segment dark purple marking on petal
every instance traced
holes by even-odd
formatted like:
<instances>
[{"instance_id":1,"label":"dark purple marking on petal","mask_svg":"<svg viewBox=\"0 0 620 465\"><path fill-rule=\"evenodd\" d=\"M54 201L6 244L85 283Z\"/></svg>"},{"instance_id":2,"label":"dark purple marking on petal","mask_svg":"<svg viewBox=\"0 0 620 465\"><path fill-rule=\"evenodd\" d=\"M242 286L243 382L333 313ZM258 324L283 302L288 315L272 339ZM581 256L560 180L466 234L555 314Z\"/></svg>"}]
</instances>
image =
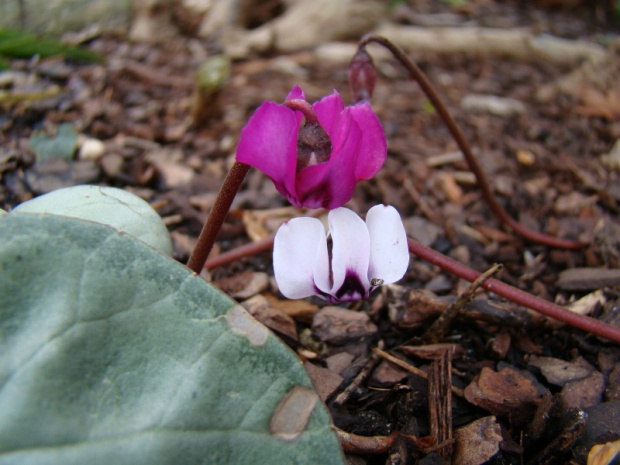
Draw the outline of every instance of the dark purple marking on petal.
<instances>
[{"instance_id":1,"label":"dark purple marking on petal","mask_svg":"<svg viewBox=\"0 0 620 465\"><path fill-rule=\"evenodd\" d=\"M347 270L346 272L344 281L341 287L336 291L334 295L339 301L357 300L368 297L368 289L365 288L356 272L352 270Z\"/></svg>"}]
</instances>

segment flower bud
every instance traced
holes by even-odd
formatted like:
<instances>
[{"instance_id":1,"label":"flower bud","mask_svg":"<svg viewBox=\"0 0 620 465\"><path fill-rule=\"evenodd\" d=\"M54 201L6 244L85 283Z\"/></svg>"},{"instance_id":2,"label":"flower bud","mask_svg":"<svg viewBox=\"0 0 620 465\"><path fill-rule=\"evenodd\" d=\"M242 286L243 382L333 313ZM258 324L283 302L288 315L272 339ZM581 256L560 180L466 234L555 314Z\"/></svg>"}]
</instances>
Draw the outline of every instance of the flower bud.
<instances>
[{"instance_id":1,"label":"flower bud","mask_svg":"<svg viewBox=\"0 0 620 465\"><path fill-rule=\"evenodd\" d=\"M354 101L357 103L364 101L370 101L375 87L377 74L373 61L369 54L363 49L359 49L350 62L348 74L349 82Z\"/></svg>"},{"instance_id":2,"label":"flower bud","mask_svg":"<svg viewBox=\"0 0 620 465\"><path fill-rule=\"evenodd\" d=\"M331 140L325 130L317 123L306 123L299 129L297 147L297 172L310 165L326 162L330 159L332 148Z\"/></svg>"}]
</instances>

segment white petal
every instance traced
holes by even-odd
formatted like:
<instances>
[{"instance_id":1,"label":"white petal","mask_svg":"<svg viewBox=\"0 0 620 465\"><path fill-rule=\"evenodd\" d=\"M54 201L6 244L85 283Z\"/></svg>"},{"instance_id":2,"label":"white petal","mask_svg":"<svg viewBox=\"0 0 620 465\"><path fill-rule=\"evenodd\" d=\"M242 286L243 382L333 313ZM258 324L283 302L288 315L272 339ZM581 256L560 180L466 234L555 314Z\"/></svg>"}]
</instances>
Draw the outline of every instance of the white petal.
<instances>
[{"instance_id":1,"label":"white petal","mask_svg":"<svg viewBox=\"0 0 620 465\"><path fill-rule=\"evenodd\" d=\"M367 213L366 222L370 236L370 251L369 280L378 279L382 280L384 285L400 280L407 270L409 262L409 255L406 232L398 212L393 206L376 205Z\"/></svg>"},{"instance_id":2,"label":"white petal","mask_svg":"<svg viewBox=\"0 0 620 465\"><path fill-rule=\"evenodd\" d=\"M370 287L368 280L368 274L370 238L367 227L362 219L354 212L344 207L329 211L328 221L333 243L332 248L332 263L333 285L330 294L340 300L339 292L342 292L345 278L357 277L361 286L357 299L367 297L367 293ZM354 298L354 294L349 294Z\"/></svg>"},{"instance_id":3,"label":"white petal","mask_svg":"<svg viewBox=\"0 0 620 465\"><path fill-rule=\"evenodd\" d=\"M320 220L313 218L294 218L283 224L279 229L274 240L273 258L274 272L281 293L288 298L295 299L307 297L316 294L316 287L320 284L322 288L327 288L326 282L329 278L329 267L326 237L324 227Z\"/></svg>"}]
</instances>

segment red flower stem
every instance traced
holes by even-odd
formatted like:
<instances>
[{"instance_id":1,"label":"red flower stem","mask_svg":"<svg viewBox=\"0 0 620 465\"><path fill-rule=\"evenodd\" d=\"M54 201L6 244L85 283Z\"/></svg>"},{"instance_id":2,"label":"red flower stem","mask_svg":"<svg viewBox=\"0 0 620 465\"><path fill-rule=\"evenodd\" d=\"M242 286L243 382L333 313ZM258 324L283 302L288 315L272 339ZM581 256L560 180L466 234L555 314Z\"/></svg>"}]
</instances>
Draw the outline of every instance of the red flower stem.
<instances>
[{"instance_id":1,"label":"red flower stem","mask_svg":"<svg viewBox=\"0 0 620 465\"><path fill-rule=\"evenodd\" d=\"M315 111L311 104L306 101L302 99L288 99L290 100L285 100L284 105L289 108L293 110L301 111L306 119L306 123L311 124L318 123L318 119Z\"/></svg>"},{"instance_id":2,"label":"red flower stem","mask_svg":"<svg viewBox=\"0 0 620 465\"><path fill-rule=\"evenodd\" d=\"M214 268L228 264L238 260L242 258L254 255L272 249L274 241L275 234L272 234L259 241L249 243L220 254L206 261L204 267L210 270Z\"/></svg>"},{"instance_id":3,"label":"red flower stem","mask_svg":"<svg viewBox=\"0 0 620 465\"><path fill-rule=\"evenodd\" d=\"M223 253L206 261L204 267L210 270L214 268L228 264L245 257L255 255L273 248L275 233L269 235L258 241L249 243ZM317 210L310 211L307 216L317 218L326 213L326 210L322 209L315 209Z\"/></svg>"},{"instance_id":4,"label":"red flower stem","mask_svg":"<svg viewBox=\"0 0 620 465\"><path fill-rule=\"evenodd\" d=\"M203 268L228 213L233 200L237 193L250 167L249 165L235 161L225 179L215 200L214 204L204 225L187 264L190 269L199 275Z\"/></svg>"},{"instance_id":5,"label":"red flower stem","mask_svg":"<svg viewBox=\"0 0 620 465\"><path fill-rule=\"evenodd\" d=\"M520 224L510 216L496 199L484 173L470 147L465 136L449 112L446 106L430 81L419 67L406 55L402 49L384 37L370 34L363 37L359 44L359 49L363 49L368 43L374 42L387 48L393 55L407 70L411 78L416 81L429 99L447 127L462 152L469 167L476 177L478 185L484 198L493 212L501 222L510 228L516 233L524 238L537 243L563 249L576 250L586 247L585 243L557 238L530 230Z\"/></svg>"},{"instance_id":6,"label":"red flower stem","mask_svg":"<svg viewBox=\"0 0 620 465\"><path fill-rule=\"evenodd\" d=\"M485 281L481 286L488 291L497 294L513 302L531 309L537 312L601 337L620 344L620 328L581 314L575 313L551 302L539 298L495 279L491 278ZM409 252L443 269L468 281L473 282L479 277L480 273L409 238L408 240Z\"/></svg>"},{"instance_id":7,"label":"red flower stem","mask_svg":"<svg viewBox=\"0 0 620 465\"><path fill-rule=\"evenodd\" d=\"M485 281L482 287L489 291L527 308L598 336L620 344L620 328L583 315L575 313L551 302L544 300L492 278ZM470 282L474 281L482 274L432 249L424 246L409 238L408 240L409 252L433 264L438 266L442 269ZM207 261L205 267L210 269L230 263L244 257L265 251L272 247L275 233L260 241L242 246L224 253Z\"/></svg>"}]
</instances>

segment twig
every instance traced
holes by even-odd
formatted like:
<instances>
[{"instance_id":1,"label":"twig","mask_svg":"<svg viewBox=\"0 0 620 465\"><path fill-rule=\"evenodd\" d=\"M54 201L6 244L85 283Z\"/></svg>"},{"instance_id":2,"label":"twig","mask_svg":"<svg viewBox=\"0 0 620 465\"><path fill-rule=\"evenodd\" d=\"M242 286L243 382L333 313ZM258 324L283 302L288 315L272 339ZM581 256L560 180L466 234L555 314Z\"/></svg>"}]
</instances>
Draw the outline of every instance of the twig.
<instances>
[{"instance_id":1,"label":"twig","mask_svg":"<svg viewBox=\"0 0 620 465\"><path fill-rule=\"evenodd\" d=\"M374 348L373 352L379 356L400 367L409 372L421 377L426 380L428 380L428 374L422 370L384 351L379 348ZM463 390L457 387L453 386L451 388L452 393L460 397L464 397Z\"/></svg>"},{"instance_id":2,"label":"twig","mask_svg":"<svg viewBox=\"0 0 620 465\"><path fill-rule=\"evenodd\" d=\"M346 432L336 427L333 427L345 452L363 455L373 455L385 453L391 448L399 434L397 431L388 436L361 436Z\"/></svg>"},{"instance_id":3,"label":"twig","mask_svg":"<svg viewBox=\"0 0 620 465\"><path fill-rule=\"evenodd\" d=\"M361 384L370 374L380 359L377 353L372 353L368 359L365 365L362 369L346 388L334 399L333 404L336 406L340 406L347 402L350 396L358 389ZM379 345L382 346L383 344L380 340Z\"/></svg>"},{"instance_id":4,"label":"twig","mask_svg":"<svg viewBox=\"0 0 620 465\"><path fill-rule=\"evenodd\" d=\"M223 183L208 217L205 223L190 257L187 266L193 271L198 274L202 271L203 267L219 233L233 201L250 167L249 165L235 161Z\"/></svg>"},{"instance_id":5,"label":"twig","mask_svg":"<svg viewBox=\"0 0 620 465\"><path fill-rule=\"evenodd\" d=\"M575 250L582 248L588 244L557 238L527 229L511 217L496 199L483 171L478 162L463 133L460 128L452 117L443 101L421 69L405 54L403 50L384 37L370 34L363 37L359 44L359 50L363 49L369 43L374 42L388 49L393 55L407 70L411 78L416 81L431 102L442 119L462 152L469 167L476 177L479 187L484 198L493 212L503 224L509 227L515 232L528 240L553 247Z\"/></svg>"},{"instance_id":6,"label":"twig","mask_svg":"<svg viewBox=\"0 0 620 465\"><path fill-rule=\"evenodd\" d=\"M483 273L474 280L467 290L462 293L455 302L454 302L437 318L422 337L422 342L429 344L433 344L438 342L446 336L452 321L457 317L459 313L463 311L465 307L475 296L476 290L487 280L499 272L504 267L500 264L495 264L490 269Z\"/></svg>"}]
</instances>

